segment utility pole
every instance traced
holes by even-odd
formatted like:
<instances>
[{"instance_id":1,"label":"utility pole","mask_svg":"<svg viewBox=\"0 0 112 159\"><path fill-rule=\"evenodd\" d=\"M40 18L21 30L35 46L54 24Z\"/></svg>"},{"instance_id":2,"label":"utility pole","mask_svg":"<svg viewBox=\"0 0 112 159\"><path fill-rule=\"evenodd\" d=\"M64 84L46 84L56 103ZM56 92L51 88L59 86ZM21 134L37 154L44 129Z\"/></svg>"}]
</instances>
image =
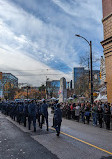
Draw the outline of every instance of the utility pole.
<instances>
[{"instance_id":1,"label":"utility pole","mask_svg":"<svg viewBox=\"0 0 112 159\"><path fill-rule=\"evenodd\" d=\"M27 86L27 101L29 98L28 94L29 92L30 86Z\"/></svg>"},{"instance_id":2,"label":"utility pole","mask_svg":"<svg viewBox=\"0 0 112 159\"><path fill-rule=\"evenodd\" d=\"M90 75L91 89L91 104L93 104L93 75L92 62L92 42L90 40L90 42L85 38L82 36L76 34L75 36L79 37L83 39L89 44L90 48Z\"/></svg>"},{"instance_id":3,"label":"utility pole","mask_svg":"<svg viewBox=\"0 0 112 159\"><path fill-rule=\"evenodd\" d=\"M93 75L92 62L92 42L90 40L90 69L91 77L90 75L91 79L91 102L93 105Z\"/></svg>"}]
</instances>

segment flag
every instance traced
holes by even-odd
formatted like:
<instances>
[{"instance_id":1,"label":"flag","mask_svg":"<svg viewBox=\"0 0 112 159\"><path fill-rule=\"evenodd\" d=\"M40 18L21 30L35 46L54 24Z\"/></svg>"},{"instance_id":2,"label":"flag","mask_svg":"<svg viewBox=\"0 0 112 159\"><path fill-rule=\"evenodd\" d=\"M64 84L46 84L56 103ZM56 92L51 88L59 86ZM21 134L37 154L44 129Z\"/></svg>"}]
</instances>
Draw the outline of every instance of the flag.
<instances>
[{"instance_id":1,"label":"flag","mask_svg":"<svg viewBox=\"0 0 112 159\"><path fill-rule=\"evenodd\" d=\"M60 89L58 92L59 96L62 92Z\"/></svg>"}]
</instances>

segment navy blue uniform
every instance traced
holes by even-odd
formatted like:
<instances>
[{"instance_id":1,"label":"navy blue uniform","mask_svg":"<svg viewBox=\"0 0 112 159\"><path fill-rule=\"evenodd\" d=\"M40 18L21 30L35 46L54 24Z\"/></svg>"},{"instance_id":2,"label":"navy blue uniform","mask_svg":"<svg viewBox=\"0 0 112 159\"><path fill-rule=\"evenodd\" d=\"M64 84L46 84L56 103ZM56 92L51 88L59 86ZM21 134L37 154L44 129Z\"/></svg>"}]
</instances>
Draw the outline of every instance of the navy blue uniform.
<instances>
[{"instance_id":1,"label":"navy blue uniform","mask_svg":"<svg viewBox=\"0 0 112 159\"><path fill-rule=\"evenodd\" d=\"M58 137L60 133L60 129L62 120L62 112L60 108L58 107L57 107L54 112L54 121L55 127L57 134Z\"/></svg>"},{"instance_id":2,"label":"navy blue uniform","mask_svg":"<svg viewBox=\"0 0 112 159\"><path fill-rule=\"evenodd\" d=\"M47 132L48 130L48 106L45 102L44 100L44 102L41 106L41 124L40 128L42 128L42 124L44 123L44 119L45 117L47 128Z\"/></svg>"},{"instance_id":3,"label":"navy blue uniform","mask_svg":"<svg viewBox=\"0 0 112 159\"><path fill-rule=\"evenodd\" d=\"M33 121L34 131L35 133L36 129L36 104L32 102L32 104L31 102L28 106L28 127L30 131L31 125L31 121Z\"/></svg>"}]
</instances>

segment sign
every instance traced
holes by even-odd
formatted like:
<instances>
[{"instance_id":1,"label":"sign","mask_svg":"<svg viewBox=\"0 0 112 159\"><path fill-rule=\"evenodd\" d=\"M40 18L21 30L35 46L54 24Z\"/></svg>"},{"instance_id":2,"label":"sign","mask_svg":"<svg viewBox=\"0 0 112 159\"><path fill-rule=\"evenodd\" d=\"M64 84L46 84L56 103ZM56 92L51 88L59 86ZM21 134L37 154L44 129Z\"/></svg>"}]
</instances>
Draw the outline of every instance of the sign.
<instances>
[{"instance_id":1,"label":"sign","mask_svg":"<svg viewBox=\"0 0 112 159\"><path fill-rule=\"evenodd\" d=\"M95 92L93 94L94 97L97 97L98 94Z\"/></svg>"},{"instance_id":2,"label":"sign","mask_svg":"<svg viewBox=\"0 0 112 159\"><path fill-rule=\"evenodd\" d=\"M60 89L58 93L60 95L62 92Z\"/></svg>"}]
</instances>

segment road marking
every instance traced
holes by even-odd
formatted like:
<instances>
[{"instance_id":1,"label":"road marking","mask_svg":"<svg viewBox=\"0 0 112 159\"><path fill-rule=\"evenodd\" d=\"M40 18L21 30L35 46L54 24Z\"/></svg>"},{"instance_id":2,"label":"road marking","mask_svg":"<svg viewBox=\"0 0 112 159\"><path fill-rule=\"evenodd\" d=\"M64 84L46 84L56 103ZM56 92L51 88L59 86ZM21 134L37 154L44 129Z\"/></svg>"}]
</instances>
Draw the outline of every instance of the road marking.
<instances>
[{"instance_id":1,"label":"road marking","mask_svg":"<svg viewBox=\"0 0 112 159\"><path fill-rule=\"evenodd\" d=\"M109 131L109 133L112 133L112 131Z\"/></svg>"},{"instance_id":2,"label":"road marking","mask_svg":"<svg viewBox=\"0 0 112 159\"><path fill-rule=\"evenodd\" d=\"M96 146L87 142L75 137L65 133L61 131L60 133L64 135L74 139L83 143L90 146L100 150L101 151L105 152L111 155L112 155L112 152L110 152L106 150ZM49 126L50 129L55 130L54 128L50 127Z\"/></svg>"}]
</instances>

